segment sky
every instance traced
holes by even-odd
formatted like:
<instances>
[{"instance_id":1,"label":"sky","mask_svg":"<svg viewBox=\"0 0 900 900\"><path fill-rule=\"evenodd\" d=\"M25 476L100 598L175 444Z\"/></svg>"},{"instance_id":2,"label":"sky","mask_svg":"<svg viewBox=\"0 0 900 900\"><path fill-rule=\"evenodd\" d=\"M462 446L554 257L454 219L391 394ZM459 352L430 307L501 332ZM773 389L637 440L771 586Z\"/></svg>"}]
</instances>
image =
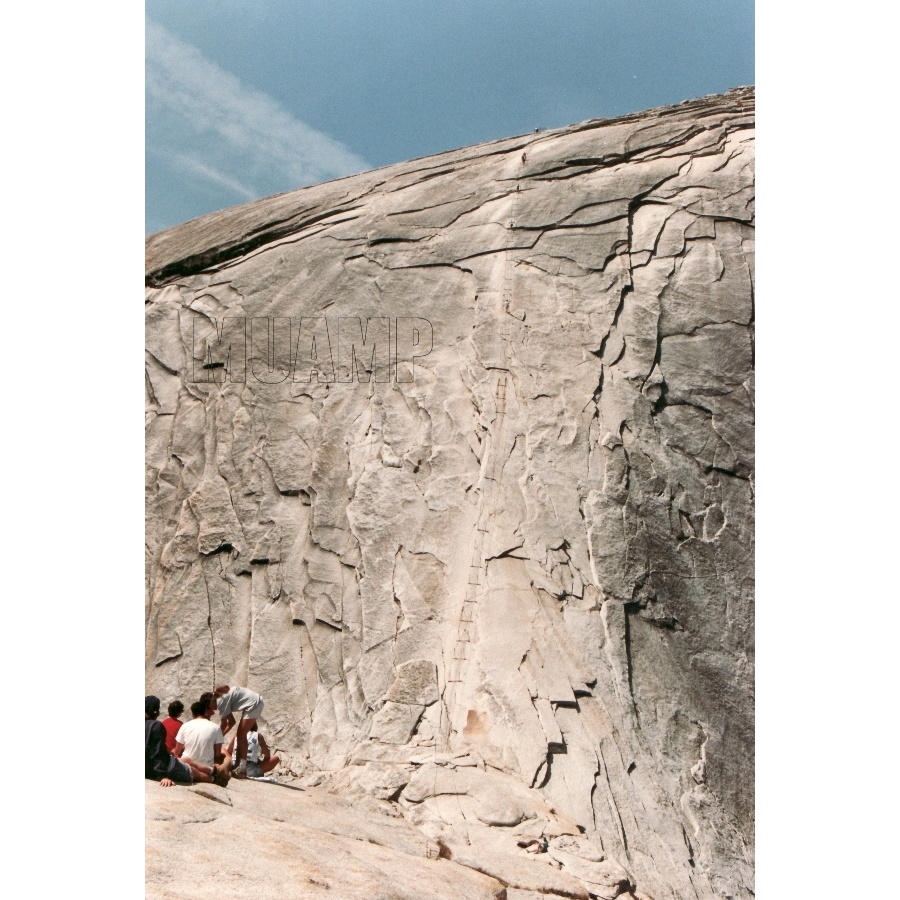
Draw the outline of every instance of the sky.
<instances>
[{"instance_id":1,"label":"sky","mask_svg":"<svg viewBox=\"0 0 900 900\"><path fill-rule=\"evenodd\" d=\"M754 82L753 0L254 0L146 0L146 231L150 234L214 210L388 164L480 142L668 104Z\"/></svg>"}]
</instances>

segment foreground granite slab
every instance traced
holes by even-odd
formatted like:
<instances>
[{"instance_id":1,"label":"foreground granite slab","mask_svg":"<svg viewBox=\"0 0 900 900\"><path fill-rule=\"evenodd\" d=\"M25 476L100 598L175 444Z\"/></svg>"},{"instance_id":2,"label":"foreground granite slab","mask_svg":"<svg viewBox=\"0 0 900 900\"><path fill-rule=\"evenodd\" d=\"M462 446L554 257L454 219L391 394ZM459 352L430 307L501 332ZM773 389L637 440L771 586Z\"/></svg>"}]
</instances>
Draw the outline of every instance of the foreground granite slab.
<instances>
[{"instance_id":1,"label":"foreground granite slab","mask_svg":"<svg viewBox=\"0 0 900 900\"><path fill-rule=\"evenodd\" d=\"M147 898L152 898L327 897L435 898L459 897L468 900L492 900L502 892L501 883L438 856L438 850L407 824L371 810L361 812L321 792L298 792L277 785L236 781L226 789L210 786L164 788L147 781Z\"/></svg>"},{"instance_id":2,"label":"foreground granite slab","mask_svg":"<svg viewBox=\"0 0 900 900\"><path fill-rule=\"evenodd\" d=\"M593 849L553 869L585 888L677 898L752 897L753 789L753 90L745 88L679 105L466 148L314 186L203 217L147 239L147 683L154 694L190 701L217 682L247 684L266 698L262 729L295 774L316 775L339 796L378 799L439 845L490 872L504 872L496 853L518 860L514 832L583 837ZM510 891L545 890L508 882ZM429 786L418 773L440 771Z\"/></svg>"}]
</instances>

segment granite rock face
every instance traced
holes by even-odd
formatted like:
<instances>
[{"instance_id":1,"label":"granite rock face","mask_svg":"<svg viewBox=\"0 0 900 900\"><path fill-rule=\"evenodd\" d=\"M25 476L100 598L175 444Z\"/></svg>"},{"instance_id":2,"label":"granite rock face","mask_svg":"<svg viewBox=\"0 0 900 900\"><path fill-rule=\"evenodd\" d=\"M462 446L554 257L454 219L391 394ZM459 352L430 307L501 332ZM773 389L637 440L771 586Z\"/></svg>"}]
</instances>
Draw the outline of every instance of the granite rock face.
<instances>
[{"instance_id":1,"label":"granite rock face","mask_svg":"<svg viewBox=\"0 0 900 900\"><path fill-rule=\"evenodd\" d=\"M166 789L153 782L146 782L147 844L146 867L146 896L152 900L171 898L310 897L351 898L355 897L501 900L504 885L492 878L440 857L440 848L403 820L388 815L373 804L362 810L320 790L297 791L273 785L234 781L227 790L211 785Z\"/></svg>"},{"instance_id":2,"label":"granite rock face","mask_svg":"<svg viewBox=\"0 0 900 900\"><path fill-rule=\"evenodd\" d=\"M466 148L303 189L210 215L151 237L147 247L147 683L153 694L190 701L217 682L247 685L265 697L263 731L297 766L388 804L465 865L516 891L571 896L750 897L752 889L753 793L753 90L745 88L679 105ZM512 833L544 834L570 842L533 860L508 855ZM536 879L514 873L527 864L554 872Z\"/></svg>"}]
</instances>

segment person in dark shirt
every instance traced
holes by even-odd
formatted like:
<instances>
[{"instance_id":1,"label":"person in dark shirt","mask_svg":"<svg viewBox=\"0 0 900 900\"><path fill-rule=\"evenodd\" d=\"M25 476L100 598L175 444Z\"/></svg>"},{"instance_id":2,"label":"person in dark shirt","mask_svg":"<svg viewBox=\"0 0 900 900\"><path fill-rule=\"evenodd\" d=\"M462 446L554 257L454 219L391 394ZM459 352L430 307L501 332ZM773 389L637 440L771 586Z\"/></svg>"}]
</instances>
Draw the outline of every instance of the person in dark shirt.
<instances>
[{"instance_id":1,"label":"person in dark shirt","mask_svg":"<svg viewBox=\"0 0 900 900\"><path fill-rule=\"evenodd\" d=\"M165 743L167 750L171 753L175 751L176 736L183 723L179 718L184 711L184 705L181 701L177 700L168 705L168 717L161 722L166 731L166 738Z\"/></svg>"},{"instance_id":2,"label":"person in dark shirt","mask_svg":"<svg viewBox=\"0 0 900 900\"><path fill-rule=\"evenodd\" d=\"M157 721L160 709L160 699L150 694L145 699L145 778L157 781L165 788L176 784L191 784L197 782L227 783L214 768L190 762L186 763L172 756L166 748L166 730L161 722Z\"/></svg>"}]
</instances>

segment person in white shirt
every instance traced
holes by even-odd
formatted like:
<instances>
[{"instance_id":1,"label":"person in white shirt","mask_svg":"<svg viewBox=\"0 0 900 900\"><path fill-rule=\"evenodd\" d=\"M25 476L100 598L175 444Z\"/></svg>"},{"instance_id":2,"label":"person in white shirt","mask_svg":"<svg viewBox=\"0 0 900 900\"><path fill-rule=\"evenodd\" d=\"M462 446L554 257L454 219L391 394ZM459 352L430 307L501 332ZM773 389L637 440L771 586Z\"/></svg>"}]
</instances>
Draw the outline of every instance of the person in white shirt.
<instances>
[{"instance_id":1,"label":"person in white shirt","mask_svg":"<svg viewBox=\"0 0 900 900\"><path fill-rule=\"evenodd\" d=\"M247 776L253 778L263 777L273 770L279 763L280 759L277 755L273 756L262 734L258 732L258 727L256 723L249 727L247 735ZM230 758L234 754L237 735L235 735L226 746L225 751L226 756Z\"/></svg>"},{"instance_id":2,"label":"person in white shirt","mask_svg":"<svg viewBox=\"0 0 900 900\"><path fill-rule=\"evenodd\" d=\"M256 724L262 713L264 702L260 695L246 688L222 685L214 689L213 695L218 712L221 718L221 728L223 736L235 725L235 712L241 712L242 716L237 729L237 766L234 772L235 777L247 777L247 735L251 727Z\"/></svg>"},{"instance_id":3,"label":"person in white shirt","mask_svg":"<svg viewBox=\"0 0 900 900\"><path fill-rule=\"evenodd\" d=\"M229 761L221 755L221 751L224 740L221 729L209 720L211 712L205 701L200 700L192 704L191 711L194 718L180 727L176 736L175 757L185 762L213 767L216 773L227 782L229 776Z\"/></svg>"}]
</instances>

